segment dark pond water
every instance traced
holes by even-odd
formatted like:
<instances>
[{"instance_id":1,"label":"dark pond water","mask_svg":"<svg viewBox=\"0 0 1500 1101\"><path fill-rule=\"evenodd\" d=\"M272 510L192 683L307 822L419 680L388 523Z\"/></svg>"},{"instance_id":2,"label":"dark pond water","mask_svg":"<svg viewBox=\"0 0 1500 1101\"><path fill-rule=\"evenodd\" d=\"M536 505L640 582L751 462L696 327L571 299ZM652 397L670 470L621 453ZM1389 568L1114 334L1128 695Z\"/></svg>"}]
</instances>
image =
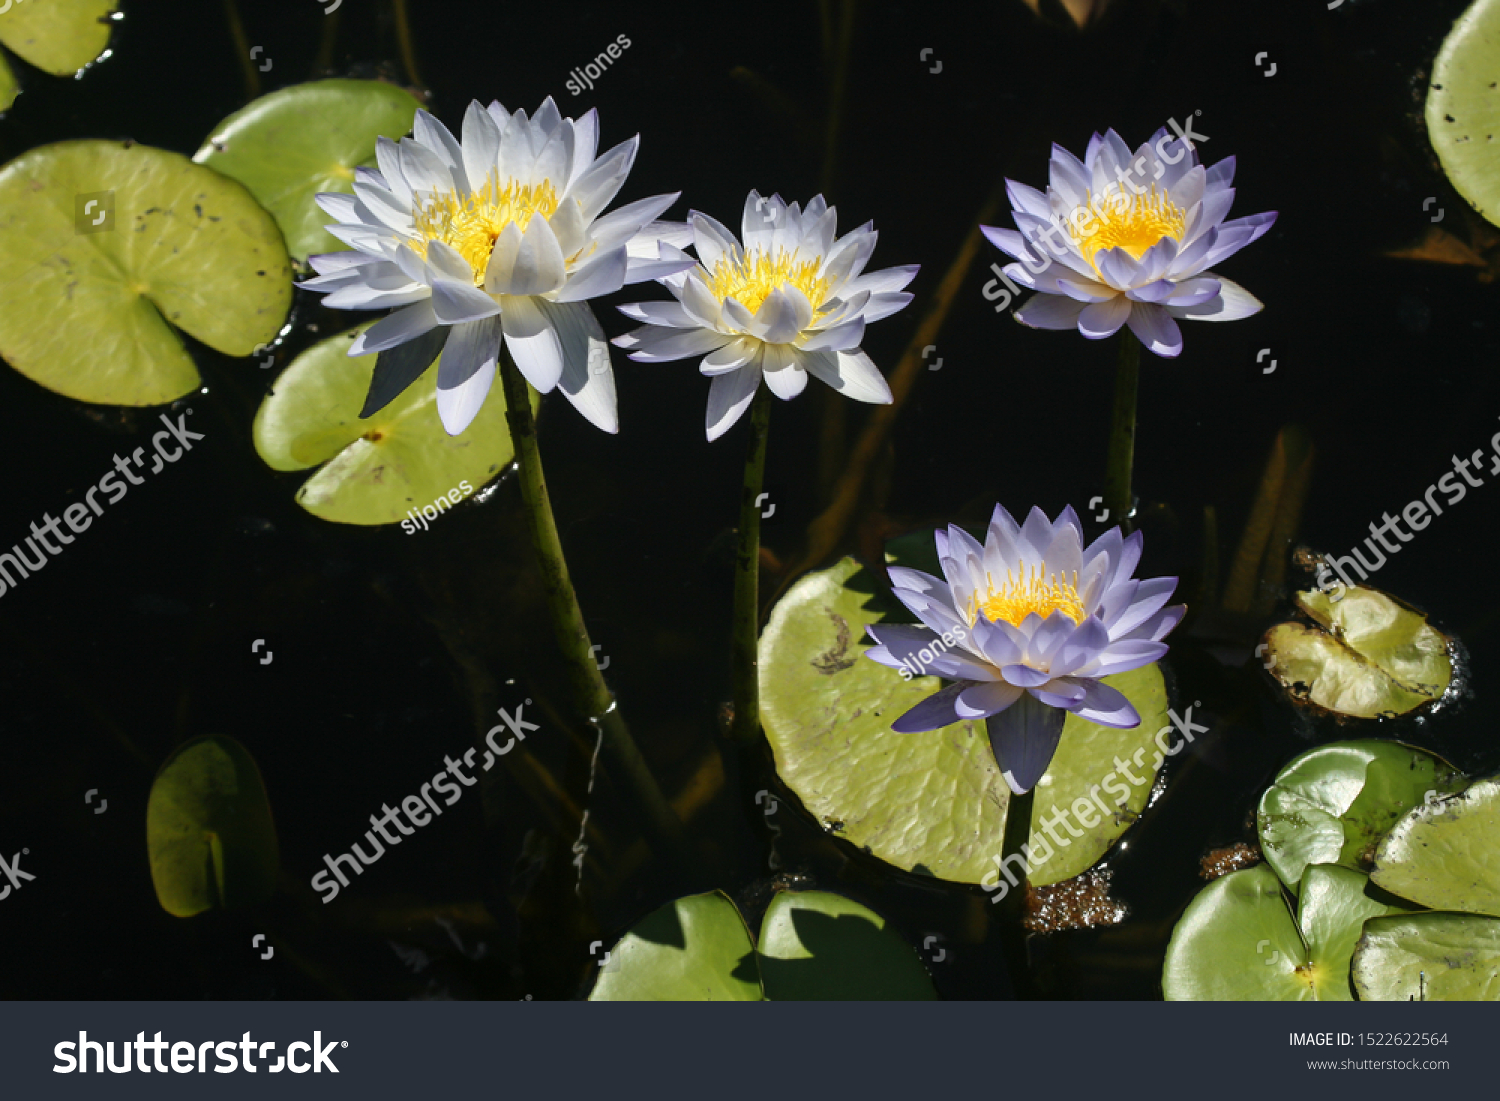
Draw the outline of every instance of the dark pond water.
<instances>
[{"instance_id":1,"label":"dark pond water","mask_svg":"<svg viewBox=\"0 0 1500 1101\"><path fill-rule=\"evenodd\" d=\"M944 998L1009 998L1012 989L980 891L900 873L824 834L777 785L767 753L738 751L721 734L718 711L729 695L730 574L744 426L710 446L701 432L707 385L691 364L618 365L622 433L607 438L551 398L541 428L557 517L586 614L637 738L669 793L697 784L704 797L692 824L710 864L702 873L631 855L639 830L606 776L589 789L591 740L568 708L512 482L416 535L324 524L292 502L301 476L270 473L253 452L248 428L269 376L194 345L207 392L191 400L206 440L0 602L0 853L23 849L34 881L0 905L0 995L12 998L572 998L592 981L589 951L671 897L719 886L756 918L778 872L859 899L917 944L936 934L951 950L931 971ZM1276 228L1226 268L1267 307L1243 323L1189 326L1179 361L1143 357L1136 481L1146 520L1145 575L1180 574L1190 599L1203 572L1203 509L1213 506L1226 564L1278 430L1304 425L1318 452L1299 541L1343 553L1500 429L1495 290L1468 268L1386 258L1431 227L1431 196L1463 240L1475 222L1439 171L1420 121L1425 71L1462 0L1318 2L1126 1L1086 36L1042 26L1020 1L857 4L835 144L825 140L830 86L818 5L507 4L429 1L409 13L416 69L434 112L455 125L471 97L529 108L551 93L569 115L599 107L606 146L640 131L644 146L622 199L681 189L689 205L734 223L749 188L804 199L825 189L847 229L872 218L881 232L875 266L921 262L914 306L871 329L864 348L890 373L987 196L1004 176L1044 187L1049 142L1081 152L1092 130L1113 126L1133 142L1193 112L1208 161L1238 156L1236 215L1278 209ZM1114 365L1114 345L1025 329L994 313L980 292L995 254L985 246L935 343L945 366L919 379L854 531L896 533L1009 508L1083 506L1101 487ZM1207 849L1253 837L1253 800L1288 757L1342 731L1303 720L1257 674L1213 658L1201 620L1178 634L1169 664L1175 693L1213 719L1112 863L1128 921L1032 943L1041 992L1055 998L1158 998L1161 954ZM25 72L27 91L0 124L0 161L58 139L123 138L188 153L247 96L223 4L125 0L111 58L73 82ZM163 913L151 888L142 823L153 772L179 742L218 731L249 746L265 776L281 840L282 888L264 909L180 920ZM1485 694L1496 658L1500 589L1486 545L1500 491L1486 484L1419 535L1375 579L1461 638L1471 657L1473 695L1424 724L1388 728L1476 771L1500 764ZM157 413L83 406L0 369L0 459L11 472L0 542L7 546L150 436ZM347 898L325 909L307 884L325 853L345 851L380 805L408 794L523 696L544 716L533 749L552 786L503 773L369 871ZM272 60L262 91L331 73L410 81L389 3L343 0L334 41L318 2L240 3L246 38ZM764 544L782 561L795 559L823 502L818 449L827 404L817 384L772 415ZM567 76L622 33L632 45L589 93L569 95ZM350 321L299 298L292 352ZM753 797L763 789L786 803L773 835ZM573 857L584 805L592 841L581 879ZM1230 638L1243 661L1270 616ZM282 946L273 966L249 946L259 932ZM599 313L611 336L629 327L607 304ZM756 82L775 86L786 110L759 96ZM1279 363L1269 376L1255 362L1264 347ZM850 535L840 552L874 549Z\"/></svg>"}]
</instances>

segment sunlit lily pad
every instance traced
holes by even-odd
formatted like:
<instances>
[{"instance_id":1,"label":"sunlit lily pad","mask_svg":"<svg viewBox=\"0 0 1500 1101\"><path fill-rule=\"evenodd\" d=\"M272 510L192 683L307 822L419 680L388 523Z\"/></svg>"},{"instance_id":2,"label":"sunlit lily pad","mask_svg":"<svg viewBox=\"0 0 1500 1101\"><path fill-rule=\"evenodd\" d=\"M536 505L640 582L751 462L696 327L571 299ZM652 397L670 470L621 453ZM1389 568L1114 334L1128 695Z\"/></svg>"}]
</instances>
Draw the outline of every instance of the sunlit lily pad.
<instances>
[{"instance_id":1,"label":"sunlit lily pad","mask_svg":"<svg viewBox=\"0 0 1500 1101\"><path fill-rule=\"evenodd\" d=\"M884 919L860 904L837 894L819 891L787 892L776 894L762 922L759 964L767 1000L933 1000L937 996L927 973L912 947L886 927Z\"/></svg>"},{"instance_id":2,"label":"sunlit lily pad","mask_svg":"<svg viewBox=\"0 0 1500 1101\"><path fill-rule=\"evenodd\" d=\"M602 965L590 1000L616 1001L639 1000L707 1001L716 1000L933 1000L937 995L926 972L911 946L886 927L883 918L849 899L825 891L783 892L774 897L763 919L758 952L740 912L725 895L718 891L676 900L649 915L616 944Z\"/></svg>"},{"instance_id":3,"label":"sunlit lily pad","mask_svg":"<svg viewBox=\"0 0 1500 1101\"><path fill-rule=\"evenodd\" d=\"M323 228L333 220L313 202L318 192L353 193L354 168L374 161L378 135L397 139L410 133L419 101L398 86L379 81L332 79L297 85L261 97L218 124L193 159L243 183L276 219L286 237L288 251L297 258L347 248Z\"/></svg>"},{"instance_id":4,"label":"sunlit lily pad","mask_svg":"<svg viewBox=\"0 0 1500 1101\"><path fill-rule=\"evenodd\" d=\"M167 760L153 782L147 806L147 845L152 878L160 905L173 916L186 917L214 908L234 908L260 903L271 896L279 867L277 841L266 790L255 762L241 744L228 736L207 736L182 745Z\"/></svg>"},{"instance_id":5,"label":"sunlit lily pad","mask_svg":"<svg viewBox=\"0 0 1500 1101\"><path fill-rule=\"evenodd\" d=\"M899 673L862 657L870 643L864 627L894 613L893 602L876 594L876 579L851 558L800 579L775 607L760 643L761 717L781 777L828 830L897 867L959 882L994 884L1010 794L996 767L983 722L963 722L930 733L900 734L890 730L891 722L942 685L936 677L903 681ZM1156 737L1175 749L1182 737L1172 731L1161 672L1152 666L1104 679L1131 699L1144 721L1131 731L1104 728L1069 715L1054 762L1035 790L1032 826L1033 884L1044 885L1072 878L1097 862L1145 806L1161 759ZM1113 764L1117 757L1128 765L1124 774ZM1052 820L1051 841L1040 824Z\"/></svg>"},{"instance_id":6,"label":"sunlit lily pad","mask_svg":"<svg viewBox=\"0 0 1500 1101\"><path fill-rule=\"evenodd\" d=\"M1400 906L1373 896L1366 876L1343 868L1319 865L1309 868L1295 921L1279 879L1268 866L1259 865L1215 879L1191 902L1173 932L1164 963L1163 990L1166 1000L1351 1001L1350 956L1367 919L1398 912Z\"/></svg>"},{"instance_id":7,"label":"sunlit lily pad","mask_svg":"<svg viewBox=\"0 0 1500 1101\"><path fill-rule=\"evenodd\" d=\"M1426 104L1426 120L1430 138L1448 177L1458 192L1492 223L1500 224L1500 139L1500 88L1496 88L1496 74L1500 69L1500 1L1476 0L1452 27L1433 64Z\"/></svg>"},{"instance_id":8,"label":"sunlit lily pad","mask_svg":"<svg viewBox=\"0 0 1500 1101\"><path fill-rule=\"evenodd\" d=\"M1333 864L1368 873L1377 842L1403 814L1428 799L1460 789L1467 780L1450 765L1432 754L1397 742L1364 740L1326 744L1291 760L1261 798L1256 819L1260 843L1267 862L1294 892L1308 864Z\"/></svg>"},{"instance_id":9,"label":"sunlit lily pad","mask_svg":"<svg viewBox=\"0 0 1500 1101\"><path fill-rule=\"evenodd\" d=\"M720 891L681 898L665 905L637 924L612 948L602 966L589 1000L604 1001L759 1001L762 996L751 935L736 906Z\"/></svg>"},{"instance_id":10,"label":"sunlit lily pad","mask_svg":"<svg viewBox=\"0 0 1500 1101\"><path fill-rule=\"evenodd\" d=\"M279 377L257 413L252 431L259 456L276 471L295 471L326 464L298 490L297 503L324 520L369 526L397 522L457 490L459 500L478 490L513 462L513 450L506 421L504 395L497 379L473 424L457 438L448 435L439 420L436 403L435 363L393 401L366 420L359 419L378 356L351 357L346 353L362 326L321 341L297 357ZM540 398L532 393L534 411ZM456 502L450 496L441 509Z\"/></svg>"},{"instance_id":11,"label":"sunlit lily pad","mask_svg":"<svg viewBox=\"0 0 1500 1101\"><path fill-rule=\"evenodd\" d=\"M1333 713L1360 718L1390 717L1404 714L1442 697L1453 680L1449 638L1427 624L1425 617L1375 589L1357 586L1345 589L1340 600L1318 590L1298 594L1297 604L1316 624L1286 623L1273 627L1264 638L1270 671L1293 693Z\"/></svg>"},{"instance_id":12,"label":"sunlit lily pad","mask_svg":"<svg viewBox=\"0 0 1500 1101\"><path fill-rule=\"evenodd\" d=\"M1500 918L1450 913L1424 913L1380 918L1368 922L1353 958L1352 977L1361 1000L1402 1001L1453 1001L1500 1000Z\"/></svg>"},{"instance_id":13,"label":"sunlit lily pad","mask_svg":"<svg viewBox=\"0 0 1500 1101\"><path fill-rule=\"evenodd\" d=\"M1477 781L1461 794L1415 807L1395 824L1376 850L1373 879L1385 889L1432 909L1460 911L1500 916L1500 783L1488 779Z\"/></svg>"},{"instance_id":14,"label":"sunlit lily pad","mask_svg":"<svg viewBox=\"0 0 1500 1101\"><path fill-rule=\"evenodd\" d=\"M290 264L275 224L242 186L171 152L138 145L78 140L33 149L0 169L0 356L27 377L66 396L97 403L138 406L165 403L194 391L200 384L197 369L174 326L222 353L244 357L276 335L288 311L292 293Z\"/></svg>"},{"instance_id":15,"label":"sunlit lily pad","mask_svg":"<svg viewBox=\"0 0 1500 1101\"><path fill-rule=\"evenodd\" d=\"M36 67L57 76L70 76L99 57L107 47L112 27L110 16L118 8L117 0L13 0L0 17L0 43Z\"/></svg>"}]
</instances>

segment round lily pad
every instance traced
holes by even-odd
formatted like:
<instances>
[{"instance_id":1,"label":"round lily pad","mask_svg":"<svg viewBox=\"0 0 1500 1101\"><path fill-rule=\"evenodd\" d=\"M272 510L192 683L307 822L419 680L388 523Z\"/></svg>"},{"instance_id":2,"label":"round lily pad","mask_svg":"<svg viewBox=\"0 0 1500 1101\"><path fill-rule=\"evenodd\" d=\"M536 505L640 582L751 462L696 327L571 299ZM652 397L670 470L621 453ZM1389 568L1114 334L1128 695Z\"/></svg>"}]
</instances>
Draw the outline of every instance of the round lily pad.
<instances>
[{"instance_id":1,"label":"round lily pad","mask_svg":"<svg viewBox=\"0 0 1500 1101\"><path fill-rule=\"evenodd\" d=\"M364 421L360 417L378 356L349 357L347 352L364 325L323 340L301 354L281 374L255 416L252 434L257 452L273 470L294 471L326 464L298 490L297 502L319 518L342 523L373 525L398 523L441 500L438 511L445 511L486 484L513 462L513 449L505 416L503 387L494 384L473 424L458 437L449 436L441 425L436 404L436 362L389 404ZM532 392L534 411L540 399Z\"/></svg>"},{"instance_id":2,"label":"round lily pad","mask_svg":"<svg viewBox=\"0 0 1500 1101\"><path fill-rule=\"evenodd\" d=\"M1304 868L1310 864L1336 864L1367 874L1379 840L1404 813L1430 799L1460 789L1467 780L1447 762L1425 751L1393 741L1359 740L1322 745L1295 758L1283 769L1261 798L1256 816L1260 843L1268 863L1293 892L1297 890Z\"/></svg>"},{"instance_id":3,"label":"round lily pad","mask_svg":"<svg viewBox=\"0 0 1500 1101\"><path fill-rule=\"evenodd\" d=\"M405 90L383 81L334 79L296 85L264 95L218 124L193 159L243 183L275 218L284 233L290 253L300 259L312 254L341 250L346 247L324 229L333 220L315 204L314 196L321 192L353 193L354 168L374 161L377 136L399 139L411 132L419 101Z\"/></svg>"},{"instance_id":4,"label":"round lily pad","mask_svg":"<svg viewBox=\"0 0 1500 1101\"><path fill-rule=\"evenodd\" d=\"M0 169L0 356L27 377L66 396L90 402L136 406L165 403L193 392L200 384L197 369L174 326L222 353L243 357L274 338L287 314L292 294L290 264L275 224L242 186L171 152L128 143L77 140L33 149Z\"/></svg>"},{"instance_id":5,"label":"round lily pad","mask_svg":"<svg viewBox=\"0 0 1500 1101\"><path fill-rule=\"evenodd\" d=\"M1434 62L1426 104L1426 120L1430 139L1446 173L1456 190L1492 223L1500 224L1500 88L1496 88L1496 74L1500 69L1500 1L1476 0L1453 26Z\"/></svg>"},{"instance_id":6,"label":"round lily pad","mask_svg":"<svg viewBox=\"0 0 1500 1101\"><path fill-rule=\"evenodd\" d=\"M912 947L887 927L882 917L844 896L820 891L787 891L776 894L763 919L759 949L759 962L766 1000L936 1000L937 994L927 973Z\"/></svg>"},{"instance_id":7,"label":"round lily pad","mask_svg":"<svg viewBox=\"0 0 1500 1101\"><path fill-rule=\"evenodd\" d=\"M99 57L107 47L112 27L110 17L118 6L117 0L14 0L0 16L0 43L36 67L57 76L70 76Z\"/></svg>"},{"instance_id":8,"label":"round lily pad","mask_svg":"<svg viewBox=\"0 0 1500 1101\"><path fill-rule=\"evenodd\" d=\"M895 613L892 602L877 594L875 577L848 557L833 567L801 578L775 607L760 643L761 717L781 777L828 830L897 867L957 882L994 884L1010 792L998 771L983 722L963 722L932 732L905 735L890 730L892 721L943 685L936 677L903 680L898 672L862 657L870 643L864 628ZM1168 716L1165 689L1160 669L1150 666L1104 679L1131 699L1143 721L1130 731L1105 728L1069 714L1053 763L1035 789L1031 830L1032 884L1044 885L1072 878L1097 862L1146 805L1162 756L1159 743L1174 749L1183 742Z\"/></svg>"},{"instance_id":9,"label":"round lily pad","mask_svg":"<svg viewBox=\"0 0 1500 1101\"><path fill-rule=\"evenodd\" d=\"M1500 916L1500 783L1488 778L1474 783L1463 793L1415 807L1395 824L1376 850L1372 878L1385 889L1432 909L1460 911Z\"/></svg>"},{"instance_id":10,"label":"round lily pad","mask_svg":"<svg viewBox=\"0 0 1500 1101\"><path fill-rule=\"evenodd\" d=\"M760 1001L762 993L750 932L734 903L720 891L681 898L658 909L631 929L611 950L602 964L590 1000L601 1001Z\"/></svg>"},{"instance_id":11,"label":"round lily pad","mask_svg":"<svg viewBox=\"0 0 1500 1101\"><path fill-rule=\"evenodd\" d=\"M1459 1001L1500 1000L1500 918L1464 914L1426 913L1369 920L1353 958L1351 976L1361 1000L1402 1001Z\"/></svg>"},{"instance_id":12,"label":"round lily pad","mask_svg":"<svg viewBox=\"0 0 1500 1101\"><path fill-rule=\"evenodd\" d=\"M1414 908L1378 890L1364 874L1332 864L1316 864L1306 869L1298 902L1298 924L1307 946L1308 964L1305 973L1318 1001L1352 1001L1355 996L1350 981L1351 958L1368 919L1406 912Z\"/></svg>"},{"instance_id":13,"label":"round lily pad","mask_svg":"<svg viewBox=\"0 0 1500 1101\"><path fill-rule=\"evenodd\" d=\"M277 841L266 790L255 762L243 745L228 736L207 736L180 746L161 768L152 785L147 806L147 844L152 879L161 906L173 916L186 917L214 908L236 908L265 901L274 889L278 865Z\"/></svg>"}]
</instances>

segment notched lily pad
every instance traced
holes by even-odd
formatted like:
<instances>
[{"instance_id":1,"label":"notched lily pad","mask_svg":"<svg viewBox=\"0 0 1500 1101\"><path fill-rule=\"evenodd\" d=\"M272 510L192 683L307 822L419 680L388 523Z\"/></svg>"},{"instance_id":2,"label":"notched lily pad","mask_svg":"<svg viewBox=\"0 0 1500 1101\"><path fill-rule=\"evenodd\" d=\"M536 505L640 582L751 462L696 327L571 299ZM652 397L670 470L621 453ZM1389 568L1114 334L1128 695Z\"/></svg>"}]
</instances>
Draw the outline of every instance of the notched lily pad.
<instances>
[{"instance_id":1,"label":"notched lily pad","mask_svg":"<svg viewBox=\"0 0 1500 1101\"><path fill-rule=\"evenodd\" d=\"M1385 889L1429 908L1500 916L1500 784L1491 778L1477 781L1460 794L1419 805L1397 821L1376 850L1372 878Z\"/></svg>"},{"instance_id":2,"label":"notched lily pad","mask_svg":"<svg viewBox=\"0 0 1500 1101\"><path fill-rule=\"evenodd\" d=\"M112 27L111 16L118 7L116 0L14 0L0 15L0 43L34 66L56 76L71 76L98 58L107 49ZM0 57L0 111L10 105L5 96L6 77L10 77L12 89L15 80Z\"/></svg>"},{"instance_id":3,"label":"notched lily pad","mask_svg":"<svg viewBox=\"0 0 1500 1101\"><path fill-rule=\"evenodd\" d=\"M1426 623L1426 617L1382 592L1362 586L1346 588L1339 600L1318 589L1297 594L1297 605L1314 623L1280 623L1269 630L1264 639L1269 671L1297 698L1333 714L1358 718L1396 717L1443 698L1452 682L1451 639Z\"/></svg>"},{"instance_id":4,"label":"notched lily pad","mask_svg":"<svg viewBox=\"0 0 1500 1101\"><path fill-rule=\"evenodd\" d=\"M347 352L362 326L323 340L301 354L283 371L257 413L252 432L258 454L276 471L295 471L326 464L299 489L297 502L321 519L344 523L371 525L397 523L443 497L443 509L475 492L512 464L513 454L501 385L494 384L474 422L460 437L448 436L439 419L436 402L436 362L394 400L365 421L359 418L378 356L349 357ZM533 411L540 401L533 391Z\"/></svg>"},{"instance_id":5,"label":"notched lily pad","mask_svg":"<svg viewBox=\"0 0 1500 1101\"><path fill-rule=\"evenodd\" d=\"M839 836L896 867L958 882L994 884L1010 793L995 764L983 722L961 722L931 733L901 734L890 730L891 721L942 686L937 678L902 679L900 674L861 656L871 644L864 627L896 615L899 605L877 594L876 578L850 557L834 566L799 579L774 609L760 643L761 716L781 777L825 827L840 822ZM1154 665L1104 679L1127 696L1143 718L1131 731L1103 727L1069 715L1055 759L1035 790L1031 833L1032 883L1040 887L1072 878L1095 864L1144 809L1163 758L1156 739L1174 750L1184 739L1171 728L1162 673Z\"/></svg>"},{"instance_id":6,"label":"notched lily pad","mask_svg":"<svg viewBox=\"0 0 1500 1101\"><path fill-rule=\"evenodd\" d=\"M1297 891L1305 866L1312 864L1335 864L1368 874L1378 841L1403 814L1431 799L1463 788L1467 779L1445 761L1425 751L1393 741L1359 740L1325 744L1296 757L1282 770L1260 800L1256 818L1261 848L1267 863L1290 889Z\"/></svg>"},{"instance_id":7,"label":"notched lily pad","mask_svg":"<svg viewBox=\"0 0 1500 1101\"><path fill-rule=\"evenodd\" d=\"M242 186L171 152L128 143L73 141L33 149L0 169L0 354L25 376L65 396L95 403L138 406L166 403L192 392L200 385L197 369L174 326L228 356L245 356L274 337L287 314L292 295L290 263L274 222Z\"/></svg>"},{"instance_id":8,"label":"notched lily pad","mask_svg":"<svg viewBox=\"0 0 1500 1101\"><path fill-rule=\"evenodd\" d=\"M278 863L277 841L266 791L257 766L247 750L233 738L215 735L196 739L178 748L161 768L152 785L147 808L147 843L152 880L161 906L173 916L188 917L213 908L237 908L265 901L274 889Z\"/></svg>"},{"instance_id":9,"label":"notched lily pad","mask_svg":"<svg viewBox=\"0 0 1500 1101\"><path fill-rule=\"evenodd\" d=\"M1496 72L1500 70L1500 1L1476 0L1452 27L1433 64L1426 104L1426 120L1430 139L1446 173L1456 190L1492 223L1500 224L1500 90L1496 86Z\"/></svg>"},{"instance_id":10,"label":"notched lily pad","mask_svg":"<svg viewBox=\"0 0 1500 1101\"><path fill-rule=\"evenodd\" d=\"M608 953L589 999L597 1001L759 1001L762 997L751 935L737 908L724 893L716 891L679 899L665 905L637 924Z\"/></svg>"},{"instance_id":11,"label":"notched lily pad","mask_svg":"<svg viewBox=\"0 0 1500 1101\"><path fill-rule=\"evenodd\" d=\"M419 101L400 87L380 81L334 79L301 84L264 95L218 124L193 159L243 183L275 218L286 237L288 250L297 258L348 248L324 230L334 220L317 206L313 197L320 192L353 193L354 168L374 162L377 136L398 139L410 133Z\"/></svg>"}]
</instances>

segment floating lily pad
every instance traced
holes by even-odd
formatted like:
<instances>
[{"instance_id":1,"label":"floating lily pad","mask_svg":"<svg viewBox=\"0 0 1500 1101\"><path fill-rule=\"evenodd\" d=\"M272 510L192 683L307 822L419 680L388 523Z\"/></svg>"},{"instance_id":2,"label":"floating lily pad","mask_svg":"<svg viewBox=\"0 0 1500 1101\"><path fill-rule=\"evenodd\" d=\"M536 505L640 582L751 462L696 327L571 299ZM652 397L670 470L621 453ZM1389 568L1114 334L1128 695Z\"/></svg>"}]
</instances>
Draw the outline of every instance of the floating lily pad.
<instances>
[{"instance_id":1,"label":"floating lily pad","mask_svg":"<svg viewBox=\"0 0 1500 1101\"><path fill-rule=\"evenodd\" d=\"M870 644L864 626L895 614L896 605L876 593L875 578L848 557L833 567L801 578L776 606L760 642L761 716L781 777L826 828L892 865L958 882L994 884L1010 793L995 764L983 722L961 722L934 732L902 735L889 729L892 721L942 686L939 678L902 679L899 673L862 657ZM1030 881L1040 886L1072 878L1097 862L1146 805L1161 758L1155 738L1174 748L1182 739L1172 731L1161 672L1152 666L1103 679L1129 697L1143 720L1132 730L1114 730L1068 715L1056 757L1035 790L1031 836L1033 866ZM1041 829L1042 819L1053 820L1052 841ZM1125 773L1115 769L1116 757L1127 763ZM1059 812L1071 829L1055 821Z\"/></svg>"},{"instance_id":2,"label":"floating lily pad","mask_svg":"<svg viewBox=\"0 0 1500 1101\"><path fill-rule=\"evenodd\" d=\"M1393 893L1432 909L1459 911L1500 916L1500 783L1487 779L1474 782L1464 793L1415 807L1396 823L1377 848L1372 879Z\"/></svg>"},{"instance_id":3,"label":"floating lily pad","mask_svg":"<svg viewBox=\"0 0 1500 1101\"><path fill-rule=\"evenodd\" d=\"M1308 965L1304 973L1318 1001L1354 1001L1350 978L1351 958L1368 919L1406 912L1414 908L1382 892L1363 874L1336 865L1318 864L1306 868L1298 904L1298 923L1307 947Z\"/></svg>"},{"instance_id":4,"label":"floating lily pad","mask_svg":"<svg viewBox=\"0 0 1500 1101\"><path fill-rule=\"evenodd\" d=\"M36 67L57 76L70 76L98 58L107 47L112 27L110 17L118 5L116 0L15 0L0 16L0 43ZM0 110L5 105L0 96Z\"/></svg>"},{"instance_id":5,"label":"floating lily pad","mask_svg":"<svg viewBox=\"0 0 1500 1101\"><path fill-rule=\"evenodd\" d=\"M279 377L257 413L252 430L259 456L276 471L295 471L326 464L298 490L297 502L322 520L368 525L396 523L456 490L462 499L483 486L513 462L513 449L506 420L503 387L495 383L473 424L459 437L448 436L440 421L436 404L436 362L393 401L366 420L359 419L378 355L351 357L346 353L362 326L321 341L297 357ZM534 412L540 398L532 392Z\"/></svg>"},{"instance_id":6,"label":"floating lily pad","mask_svg":"<svg viewBox=\"0 0 1500 1101\"><path fill-rule=\"evenodd\" d=\"M1271 628L1265 639L1272 674L1294 694L1334 713L1359 718L1395 717L1441 698L1452 682L1450 639L1427 624L1425 617L1378 590L1357 586L1345 589L1340 600L1318 590L1297 594L1297 605L1317 624L1285 623Z\"/></svg>"},{"instance_id":7,"label":"floating lily pad","mask_svg":"<svg viewBox=\"0 0 1500 1101\"><path fill-rule=\"evenodd\" d=\"M1491 222L1500 225L1500 132L1500 90L1496 86L1496 72L1500 67L1500 1L1478 0L1454 24L1434 62L1426 104L1426 120L1430 139L1448 176L1457 191Z\"/></svg>"},{"instance_id":8,"label":"floating lily pad","mask_svg":"<svg viewBox=\"0 0 1500 1101\"><path fill-rule=\"evenodd\" d=\"M1426 913L1369 920L1352 960L1353 982L1361 1000L1402 1001L1453 1001L1500 1000L1500 919L1466 914Z\"/></svg>"},{"instance_id":9,"label":"floating lily pad","mask_svg":"<svg viewBox=\"0 0 1500 1101\"><path fill-rule=\"evenodd\" d=\"M863 906L840 895L820 891L788 892L776 894L762 922L759 965L767 1000L935 1000L937 996L927 972L909 944L885 927L884 919Z\"/></svg>"},{"instance_id":10,"label":"floating lily pad","mask_svg":"<svg viewBox=\"0 0 1500 1101\"><path fill-rule=\"evenodd\" d=\"M4 55L0 52L0 114L9 109L18 94L19 88L14 72L6 61Z\"/></svg>"},{"instance_id":11,"label":"floating lily pad","mask_svg":"<svg viewBox=\"0 0 1500 1101\"><path fill-rule=\"evenodd\" d=\"M292 293L290 264L275 224L242 186L171 152L138 145L79 140L36 148L0 169L0 356L27 377L63 395L90 402L137 406L164 403L193 392L200 385L197 368L173 325L222 353L244 357L274 337L288 312Z\"/></svg>"},{"instance_id":12,"label":"floating lily pad","mask_svg":"<svg viewBox=\"0 0 1500 1101\"><path fill-rule=\"evenodd\" d=\"M757 1001L763 998L750 933L736 906L721 892L716 891L679 899L665 905L640 922L613 947L602 966L590 999L598 1001Z\"/></svg>"},{"instance_id":13,"label":"floating lily pad","mask_svg":"<svg viewBox=\"0 0 1500 1101\"><path fill-rule=\"evenodd\" d=\"M1429 799L1461 789L1467 780L1444 760L1422 750L1391 741L1361 740L1324 744L1297 757L1284 768L1261 798L1257 815L1260 845L1268 863L1293 892L1297 890L1304 868L1310 864L1335 864L1367 874L1378 841L1405 812Z\"/></svg>"},{"instance_id":14,"label":"floating lily pad","mask_svg":"<svg viewBox=\"0 0 1500 1101\"><path fill-rule=\"evenodd\" d=\"M284 233L290 253L298 258L347 248L323 228L334 221L313 202L319 192L353 193L354 168L374 161L377 136L398 139L410 133L419 101L403 89L381 81L334 79L301 84L262 96L218 124L193 159L243 183L272 214Z\"/></svg>"},{"instance_id":15,"label":"floating lily pad","mask_svg":"<svg viewBox=\"0 0 1500 1101\"><path fill-rule=\"evenodd\" d=\"M265 901L274 889L278 865L277 840L265 788L255 761L241 744L228 736L207 736L182 745L167 760L153 782L147 806L147 841L152 880L161 906L173 916L186 917L214 908L237 908Z\"/></svg>"}]
</instances>

